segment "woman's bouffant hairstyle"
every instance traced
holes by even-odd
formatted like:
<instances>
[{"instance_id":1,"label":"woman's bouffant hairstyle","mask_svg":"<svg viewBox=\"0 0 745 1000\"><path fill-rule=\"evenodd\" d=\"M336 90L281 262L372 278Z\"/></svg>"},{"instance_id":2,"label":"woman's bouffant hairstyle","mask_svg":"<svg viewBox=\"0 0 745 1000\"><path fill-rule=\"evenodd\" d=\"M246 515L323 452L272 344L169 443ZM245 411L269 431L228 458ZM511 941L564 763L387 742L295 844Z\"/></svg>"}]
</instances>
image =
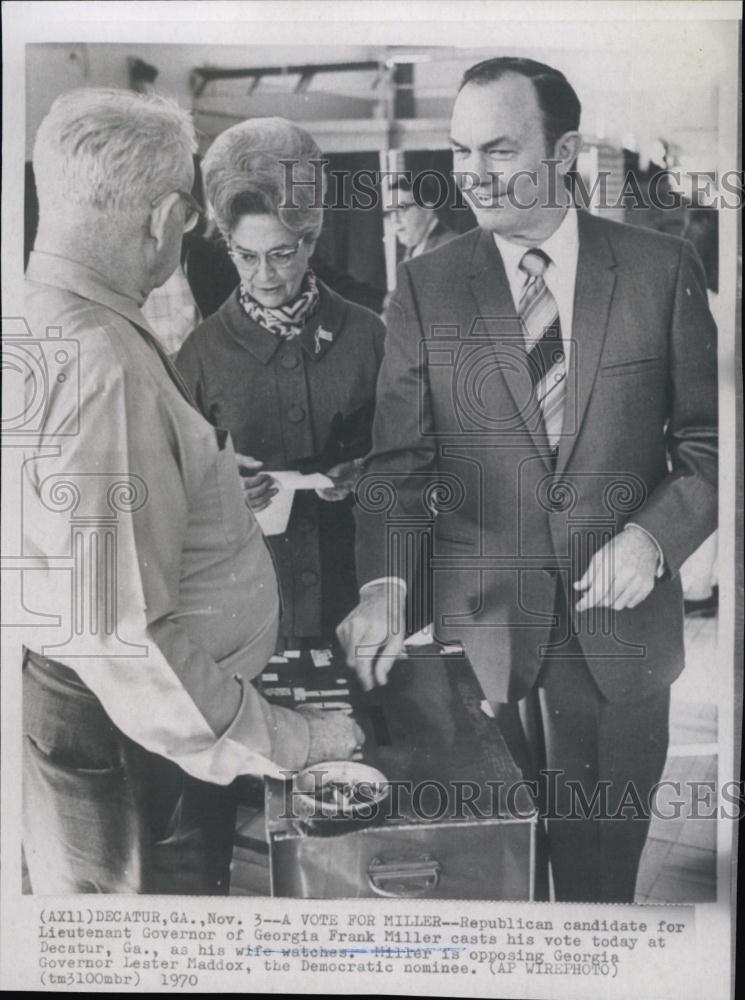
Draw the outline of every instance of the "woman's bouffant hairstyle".
<instances>
[{"instance_id":1,"label":"woman's bouffant hairstyle","mask_svg":"<svg viewBox=\"0 0 745 1000\"><path fill-rule=\"evenodd\" d=\"M275 217L290 231L309 240L315 240L320 233L323 221L324 175L320 148L308 132L291 121L277 117L250 119L231 127L217 137L206 154L202 164L205 194L216 223L224 237L228 237L242 216L248 214L269 214Z\"/></svg>"}]
</instances>

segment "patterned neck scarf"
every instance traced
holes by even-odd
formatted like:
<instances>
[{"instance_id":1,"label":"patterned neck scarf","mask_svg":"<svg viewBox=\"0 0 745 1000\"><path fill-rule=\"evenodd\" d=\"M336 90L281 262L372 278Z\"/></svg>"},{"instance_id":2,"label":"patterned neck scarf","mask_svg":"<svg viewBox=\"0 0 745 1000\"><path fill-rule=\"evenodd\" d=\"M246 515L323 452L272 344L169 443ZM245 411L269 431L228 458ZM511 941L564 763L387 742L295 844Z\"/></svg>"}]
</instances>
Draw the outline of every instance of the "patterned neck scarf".
<instances>
[{"instance_id":1,"label":"patterned neck scarf","mask_svg":"<svg viewBox=\"0 0 745 1000\"><path fill-rule=\"evenodd\" d=\"M319 293L315 276L309 269L305 275L299 292L295 298L281 307L265 307L258 303L241 284L239 292L240 306L248 317L273 335L283 338L290 339L300 334L308 321L317 310L319 302Z\"/></svg>"}]
</instances>

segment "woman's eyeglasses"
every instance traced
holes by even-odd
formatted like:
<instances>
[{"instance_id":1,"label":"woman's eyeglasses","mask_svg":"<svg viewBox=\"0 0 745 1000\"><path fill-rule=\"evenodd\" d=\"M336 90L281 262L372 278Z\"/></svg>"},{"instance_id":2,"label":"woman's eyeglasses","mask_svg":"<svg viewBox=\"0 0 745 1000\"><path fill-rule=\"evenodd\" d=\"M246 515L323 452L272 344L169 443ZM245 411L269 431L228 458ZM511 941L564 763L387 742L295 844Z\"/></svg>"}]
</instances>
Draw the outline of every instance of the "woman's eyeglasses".
<instances>
[{"instance_id":1,"label":"woman's eyeglasses","mask_svg":"<svg viewBox=\"0 0 745 1000\"><path fill-rule=\"evenodd\" d=\"M170 194L175 193L186 202L187 210L184 223L184 233L188 232L194 229L200 219L204 214L204 210L197 200L188 192L178 189L174 189L159 196L151 202L151 207L154 207L161 201Z\"/></svg>"},{"instance_id":2,"label":"woman's eyeglasses","mask_svg":"<svg viewBox=\"0 0 745 1000\"><path fill-rule=\"evenodd\" d=\"M301 237L294 246L285 247L269 250L264 254L235 247L232 243L228 242L228 253L238 266L248 271L255 271L258 267L262 257L274 268L281 270L289 267L293 262L305 238Z\"/></svg>"}]
</instances>

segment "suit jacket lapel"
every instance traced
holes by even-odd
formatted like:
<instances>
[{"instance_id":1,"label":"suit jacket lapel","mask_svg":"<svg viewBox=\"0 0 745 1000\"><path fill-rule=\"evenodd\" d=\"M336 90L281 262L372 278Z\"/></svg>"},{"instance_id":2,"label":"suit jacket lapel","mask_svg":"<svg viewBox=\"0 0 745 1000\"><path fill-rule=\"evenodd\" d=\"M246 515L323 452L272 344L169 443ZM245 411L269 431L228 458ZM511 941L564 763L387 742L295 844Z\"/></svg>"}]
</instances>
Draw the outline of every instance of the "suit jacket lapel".
<instances>
[{"instance_id":1,"label":"suit jacket lapel","mask_svg":"<svg viewBox=\"0 0 745 1000\"><path fill-rule=\"evenodd\" d=\"M578 211L579 250L575 289L572 338L563 431L555 471L562 471L566 466L576 443L593 389L607 330L608 318L616 281L616 261L601 222L584 211Z\"/></svg>"},{"instance_id":2,"label":"suit jacket lapel","mask_svg":"<svg viewBox=\"0 0 745 1000\"><path fill-rule=\"evenodd\" d=\"M530 381L524 360L526 356L522 326L514 303L502 260L492 237L489 233L481 230L475 246L469 275L472 291L479 309L471 330L465 333L470 337L487 337L499 358L499 370L516 406L516 415L525 414L523 423L548 467L549 444L540 412L530 402Z\"/></svg>"}]
</instances>

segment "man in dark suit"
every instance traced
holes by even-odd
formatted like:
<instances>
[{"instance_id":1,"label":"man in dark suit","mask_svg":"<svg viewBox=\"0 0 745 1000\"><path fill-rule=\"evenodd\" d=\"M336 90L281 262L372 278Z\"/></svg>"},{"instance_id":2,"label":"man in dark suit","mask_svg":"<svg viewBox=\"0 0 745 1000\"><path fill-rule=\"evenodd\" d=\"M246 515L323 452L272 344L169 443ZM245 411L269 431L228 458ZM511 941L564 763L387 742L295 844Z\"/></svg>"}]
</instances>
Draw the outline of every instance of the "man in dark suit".
<instances>
[{"instance_id":1,"label":"man in dark suit","mask_svg":"<svg viewBox=\"0 0 745 1000\"><path fill-rule=\"evenodd\" d=\"M358 568L360 603L339 628L340 639L365 686L383 682L402 645L404 560L414 534L432 553L435 636L445 641L461 640L525 777L539 777L537 796L546 818L547 841L539 837L536 895L546 897L548 854L557 900L633 901L638 867L648 828L648 800L663 770L667 747L670 684L683 668L682 596L678 571L682 562L715 527L717 502L716 367L715 328L707 306L704 276L692 246L679 239L606 221L575 208L566 185L581 145L579 100L562 73L530 60L500 57L469 69L454 104L451 139L456 173L476 215L480 228L400 267L379 381L372 451L359 486Z\"/></svg>"}]
</instances>

